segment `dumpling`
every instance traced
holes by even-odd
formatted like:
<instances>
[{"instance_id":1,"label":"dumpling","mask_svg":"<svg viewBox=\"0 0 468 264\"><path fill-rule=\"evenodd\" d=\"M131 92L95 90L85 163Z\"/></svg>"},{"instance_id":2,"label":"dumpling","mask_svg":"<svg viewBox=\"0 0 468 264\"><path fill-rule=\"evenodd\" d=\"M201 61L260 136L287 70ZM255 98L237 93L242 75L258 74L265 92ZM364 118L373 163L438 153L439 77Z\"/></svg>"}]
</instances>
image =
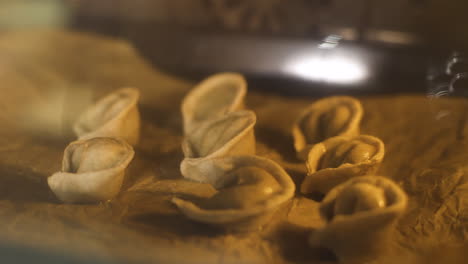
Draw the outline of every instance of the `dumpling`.
<instances>
[{"instance_id":1,"label":"dumpling","mask_svg":"<svg viewBox=\"0 0 468 264\"><path fill-rule=\"evenodd\" d=\"M276 163L268 159L250 155L241 155L212 159L205 168L205 176L218 192L211 197L204 201L196 203L178 198L172 200L185 216L193 220L223 227L230 230L239 231L249 231L258 229L268 221L279 207L287 202L294 196L295 186L289 175Z\"/></svg>"},{"instance_id":2,"label":"dumpling","mask_svg":"<svg viewBox=\"0 0 468 264\"><path fill-rule=\"evenodd\" d=\"M206 122L196 130L186 136L182 144L183 151L185 157L181 164L181 173L185 178L201 182L210 182L206 175L205 169L212 159L235 155L251 155L255 154L255 143L254 126L256 122L256 116L252 111L244 110L233 112L219 118Z\"/></svg>"},{"instance_id":3,"label":"dumpling","mask_svg":"<svg viewBox=\"0 0 468 264\"><path fill-rule=\"evenodd\" d=\"M188 134L193 131L202 123L210 120L217 119L232 112L243 109L244 105L244 100L247 90L247 83L242 75L235 73L219 73L211 76L199 83L187 94L182 103L182 110L184 130L185 134Z\"/></svg>"},{"instance_id":4,"label":"dumpling","mask_svg":"<svg viewBox=\"0 0 468 264\"><path fill-rule=\"evenodd\" d=\"M126 169L134 156L133 148L129 144L122 140L117 138L97 138L84 140L80 140L70 143L65 150L62 165L62 171L55 173L47 179L50 188L61 201L68 203L91 203L109 200L116 196L120 190L124 177Z\"/></svg>"},{"instance_id":5,"label":"dumpling","mask_svg":"<svg viewBox=\"0 0 468 264\"><path fill-rule=\"evenodd\" d=\"M407 196L399 186L389 179L378 176L365 176L354 178L333 188L325 197L320 206L320 214L327 224L311 233L309 241L312 247L326 247L333 251L342 263L363 263L376 257L384 255L389 249L395 222L405 210L407 205Z\"/></svg>"},{"instance_id":6,"label":"dumpling","mask_svg":"<svg viewBox=\"0 0 468 264\"><path fill-rule=\"evenodd\" d=\"M336 136L354 136L358 135L360 130L359 125L363 114L363 110L360 102L356 98L345 96L335 96L322 99L315 102L305 109L293 126L292 132L294 140L294 145L298 158L305 160L311 147L315 144L322 142L329 138Z\"/></svg>"},{"instance_id":7,"label":"dumpling","mask_svg":"<svg viewBox=\"0 0 468 264\"><path fill-rule=\"evenodd\" d=\"M138 108L139 90L132 88L124 88L114 92L99 100L82 114L75 123L73 128L79 139L87 139L95 137L117 137L122 138L127 141L130 145L135 145L138 143L140 130L140 116Z\"/></svg>"},{"instance_id":8,"label":"dumpling","mask_svg":"<svg viewBox=\"0 0 468 264\"><path fill-rule=\"evenodd\" d=\"M352 177L369 175L375 173L383 159L384 155L384 145L382 141L375 137L367 135L362 135L354 137L349 137L337 136L315 145L310 150L306 164L308 173L301 185L301 192L305 194L316 193L325 194L331 189L337 185L344 182Z\"/></svg>"},{"instance_id":9,"label":"dumpling","mask_svg":"<svg viewBox=\"0 0 468 264\"><path fill-rule=\"evenodd\" d=\"M254 207L262 204L278 191L282 188L281 187L276 179L269 173L265 170L261 168L253 166L246 166L233 169L226 177L233 180L218 190L219 191L200 206L206 209L246 209L250 207Z\"/></svg>"}]
</instances>

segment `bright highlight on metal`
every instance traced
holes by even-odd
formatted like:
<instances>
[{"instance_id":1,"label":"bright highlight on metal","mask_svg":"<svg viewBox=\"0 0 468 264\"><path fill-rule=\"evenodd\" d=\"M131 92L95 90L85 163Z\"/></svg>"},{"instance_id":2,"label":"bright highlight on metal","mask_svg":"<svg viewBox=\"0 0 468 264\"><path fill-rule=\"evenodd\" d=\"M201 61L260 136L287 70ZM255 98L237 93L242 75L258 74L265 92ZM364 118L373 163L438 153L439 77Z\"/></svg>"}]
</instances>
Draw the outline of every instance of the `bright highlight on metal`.
<instances>
[{"instance_id":1,"label":"bright highlight on metal","mask_svg":"<svg viewBox=\"0 0 468 264\"><path fill-rule=\"evenodd\" d=\"M339 56L333 57L328 57L317 55L313 56L308 56L298 57L286 65L285 70L288 74L292 74L304 79L322 82L340 84L349 84L358 83L366 78L368 74L368 70L365 65L356 59Z\"/></svg>"}]
</instances>

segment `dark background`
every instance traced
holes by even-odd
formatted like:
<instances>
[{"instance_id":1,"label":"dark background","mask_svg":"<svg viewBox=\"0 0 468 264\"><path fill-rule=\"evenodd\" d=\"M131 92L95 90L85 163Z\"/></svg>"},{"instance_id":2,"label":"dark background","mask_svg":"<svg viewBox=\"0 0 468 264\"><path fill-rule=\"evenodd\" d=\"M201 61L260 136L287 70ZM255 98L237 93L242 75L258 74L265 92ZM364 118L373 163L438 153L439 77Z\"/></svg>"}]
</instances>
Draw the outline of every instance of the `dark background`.
<instances>
[{"instance_id":1,"label":"dark background","mask_svg":"<svg viewBox=\"0 0 468 264\"><path fill-rule=\"evenodd\" d=\"M293 75L286 75L281 71L289 54L305 48L318 46L325 37L333 33L341 37L340 47L346 50L357 46L362 49L363 57L369 57L368 66L372 71L368 79L358 84L342 84L338 92L343 93L426 92L443 82L446 87L452 76L444 76L444 68L454 52L464 52L468 46L467 14L468 1L461 0L240 0L35 0L2 0L0 4L0 31L28 28L63 28L96 33L127 39L133 43L143 56L162 69L182 77L199 80L209 74L221 71L236 71L244 73L254 87L289 94L319 94L336 93L335 85L314 80L305 80Z\"/></svg>"}]
</instances>

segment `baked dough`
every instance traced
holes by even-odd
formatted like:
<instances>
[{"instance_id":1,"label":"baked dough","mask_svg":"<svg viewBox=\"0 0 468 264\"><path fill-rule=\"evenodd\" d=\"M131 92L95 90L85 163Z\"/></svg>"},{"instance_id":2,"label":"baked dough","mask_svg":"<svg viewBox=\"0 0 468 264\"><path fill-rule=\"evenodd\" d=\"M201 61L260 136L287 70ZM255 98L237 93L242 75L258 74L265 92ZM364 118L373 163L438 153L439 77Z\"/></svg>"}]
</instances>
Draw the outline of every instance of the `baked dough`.
<instances>
[{"instance_id":1,"label":"baked dough","mask_svg":"<svg viewBox=\"0 0 468 264\"><path fill-rule=\"evenodd\" d=\"M193 180L204 183L216 184L217 179L210 179L206 176L212 173L206 173L206 168L210 167L212 160L235 155L255 155L255 143L254 126L256 122L256 116L254 112L247 110L240 111L232 112L219 118L205 122L190 134L185 136L182 147L185 158L181 163L180 168L182 175L187 179Z\"/></svg>"},{"instance_id":2,"label":"baked dough","mask_svg":"<svg viewBox=\"0 0 468 264\"><path fill-rule=\"evenodd\" d=\"M272 216L277 210L294 196L295 186L290 176L280 165L269 159L251 155L242 155L240 156L232 156L215 159L206 164L204 172L207 179L217 179L214 185L218 192L204 201L198 203L177 197L172 199L173 203L179 208L184 215L193 220L218 226L238 232L257 230L270 220Z\"/></svg>"},{"instance_id":3,"label":"baked dough","mask_svg":"<svg viewBox=\"0 0 468 264\"><path fill-rule=\"evenodd\" d=\"M121 188L125 173L125 170L133 158L134 154L133 148L129 144L122 140L117 138L100 138L98 137L85 140L81 140L70 143L66 149L65 149L61 171L54 174L48 178L48 183L50 188L60 200L66 203L92 203L104 201L111 199L117 195Z\"/></svg>"},{"instance_id":4,"label":"baked dough","mask_svg":"<svg viewBox=\"0 0 468 264\"><path fill-rule=\"evenodd\" d=\"M399 186L389 179L379 176L365 176L354 178L332 189L326 196L320 206L320 213L326 224L311 233L309 242L314 247L325 247L331 249L342 263L363 263L377 257L381 257L388 253L396 221L405 211L407 204L407 195Z\"/></svg>"},{"instance_id":5,"label":"baked dough","mask_svg":"<svg viewBox=\"0 0 468 264\"><path fill-rule=\"evenodd\" d=\"M314 145L322 142L329 138L336 136L355 136L359 134L360 130L359 126L363 115L363 111L360 101L354 98L347 96L333 96L321 99L311 104L303 111L295 122L292 130L292 134L294 139L294 147L297 153L298 159L306 160L310 148Z\"/></svg>"},{"instance_id":6,"label":"baked dough","mask_svg":"<svg viewBox=\"0 0 468 264\"><path fill-rule=\"evenodd\" d=\"M138 102L140 91L134 88L123 88L109 94L84 111L75 123L73 129L80 139L87 139L95 137L119 137L125 140L131 145L135 145L139 142L140 126L140 116L138 108Z\"/></svg>"},{"instance_id":7,"label":"baked dough","mask_svg":"<svg viewBox=\"0 0 468 264\"><path fill-rule=\"evenodd\" d=\"M244 99L247 92L247 83L242 75L237 73L221 73L210 76L195 86L183 99L181 109L183 117L184 133L189 134L195 130L201 123L214 119L217 119L229 113L243 109L244 105Z\"/></svg>"}]
</instances>

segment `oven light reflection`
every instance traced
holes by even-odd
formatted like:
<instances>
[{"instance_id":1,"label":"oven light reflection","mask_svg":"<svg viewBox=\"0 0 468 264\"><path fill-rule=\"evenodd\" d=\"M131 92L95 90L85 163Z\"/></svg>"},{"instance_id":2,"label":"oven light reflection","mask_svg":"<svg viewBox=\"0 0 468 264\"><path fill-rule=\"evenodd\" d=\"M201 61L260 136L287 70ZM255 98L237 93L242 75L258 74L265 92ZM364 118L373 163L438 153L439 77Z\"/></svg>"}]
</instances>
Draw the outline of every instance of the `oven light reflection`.
<instances>
[{"instance_id":1,"label":"oven light reflection","mask_svg":"<svg viewBox=\"0 0 468 264\"><path fill-rule=\"evenodd\" d=\"M352 84L359 83L368 77L368 69L363 63L355 59L339 56L330 57L330 56L312 56L304 57L306 56L296 58L286 65L285 69L286 73L294 75L304 79L337 84Z\"/></svg>"}]
</instances>

